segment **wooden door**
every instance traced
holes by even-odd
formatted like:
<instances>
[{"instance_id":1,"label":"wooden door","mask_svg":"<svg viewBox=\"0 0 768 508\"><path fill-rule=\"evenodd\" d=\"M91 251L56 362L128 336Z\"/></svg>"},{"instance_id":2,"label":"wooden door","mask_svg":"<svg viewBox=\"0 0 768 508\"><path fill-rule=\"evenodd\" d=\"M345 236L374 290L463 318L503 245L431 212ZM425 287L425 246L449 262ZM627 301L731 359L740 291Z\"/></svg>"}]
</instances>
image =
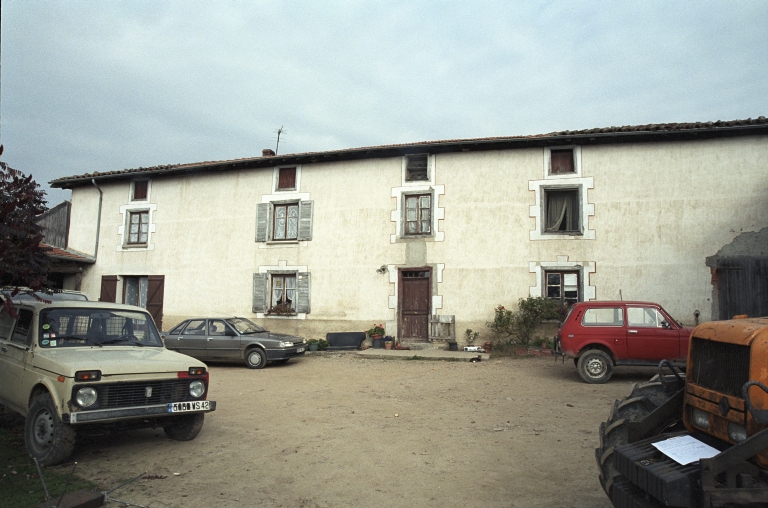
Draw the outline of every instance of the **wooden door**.
<instances>
[{"instance_id":1,"label":"wooden door","mask_svg":"<svg viewBox=\"0 0 768 508\"><path fill-rule=\"evenodd\" d=\"M155 322L158 331L162 330L163 310L164 284L164 275L150 275L148 278L148 287L146 304L146 308L152 316Z\"/></svg>"},{"instance_id":2,"label":"wooden door","mask_svg":"<svg viewBox=\"0 0 768 508\"><path fill-rule=\"evenodd\" d=\"M428 337L428 322L430 314L431 288L430 282L431 272L429 268L414 270L401 270L400 275L400 338L405 339L414 339L427 341Z\"/></svg>"}]
</instances>

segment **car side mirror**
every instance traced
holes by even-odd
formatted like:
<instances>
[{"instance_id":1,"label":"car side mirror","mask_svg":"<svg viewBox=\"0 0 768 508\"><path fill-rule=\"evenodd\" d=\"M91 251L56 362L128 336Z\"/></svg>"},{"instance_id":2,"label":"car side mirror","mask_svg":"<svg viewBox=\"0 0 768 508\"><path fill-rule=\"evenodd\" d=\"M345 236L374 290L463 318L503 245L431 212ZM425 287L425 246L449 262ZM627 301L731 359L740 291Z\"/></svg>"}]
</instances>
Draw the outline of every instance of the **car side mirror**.
<instances>
[{"instance_id":1,"label":"car side mirror","mask_svg":"<svg viewBox=\"0 0 768 508\"><path fill-rule=\"evenodd\" d=\"M237 336L236 332L230 329L228 329L225 331L225 335L229 337L233 337Z\"/></svg>"},{"instance_id":2,"label":"car side mirror","mask_svg":"<svg viewBox=\"0 0 768 508\"><path fill-rule=\"evenodd\" d=\"M662 328L669 329L671 328L670 324L666 320L662 320L661 323Z\"/></svg>"}]
</instances>

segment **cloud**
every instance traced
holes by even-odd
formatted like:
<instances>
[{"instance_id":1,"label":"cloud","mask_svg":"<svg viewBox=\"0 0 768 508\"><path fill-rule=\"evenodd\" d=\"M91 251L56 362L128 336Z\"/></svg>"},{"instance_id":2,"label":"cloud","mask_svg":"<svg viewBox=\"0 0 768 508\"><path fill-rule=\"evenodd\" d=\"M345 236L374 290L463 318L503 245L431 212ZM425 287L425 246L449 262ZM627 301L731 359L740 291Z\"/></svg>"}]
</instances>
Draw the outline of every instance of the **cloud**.
<instances>
[{"instance_id":1,"label":"cloud","mask_svg":"<svg viewBox=\"0 0 768 508\"><path fill-rule=\"evenodd\" d=\"M248 157L275 146L277 127L286 126L279 152L288 153L429 140L542 133L558 130L660 122L725 120L765 115L768 95L768 8L764 2L403 2L80 2L3 2L2 141L7 149L2 160L34 176L40 184L61 176L163 164ZM51 205L66 197L65 191L49 191Z\"/></svg>"}]
</instances>

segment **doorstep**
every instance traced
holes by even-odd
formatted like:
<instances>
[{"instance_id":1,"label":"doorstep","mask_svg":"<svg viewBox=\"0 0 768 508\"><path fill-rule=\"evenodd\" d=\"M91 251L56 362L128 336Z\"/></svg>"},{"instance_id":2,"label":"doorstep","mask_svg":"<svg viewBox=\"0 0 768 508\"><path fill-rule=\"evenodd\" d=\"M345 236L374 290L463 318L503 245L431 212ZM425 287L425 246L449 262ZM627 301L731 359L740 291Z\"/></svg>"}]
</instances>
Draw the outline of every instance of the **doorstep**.
<instances>
[{"instance_id":1,"label":"doorstep","mask_svg":"<svg viewBox=\"0 0 768 508\"><path fill-rule=\"evenodd\" d=\"M490 360L490 354L477 352L449 351L442 349L409 350L397 349L391 350L370 348L365 350L357 351L356 355L363 358L380 359L413 359L455 361L479 361L486 361Z\"/></svg>"}]
</instances>

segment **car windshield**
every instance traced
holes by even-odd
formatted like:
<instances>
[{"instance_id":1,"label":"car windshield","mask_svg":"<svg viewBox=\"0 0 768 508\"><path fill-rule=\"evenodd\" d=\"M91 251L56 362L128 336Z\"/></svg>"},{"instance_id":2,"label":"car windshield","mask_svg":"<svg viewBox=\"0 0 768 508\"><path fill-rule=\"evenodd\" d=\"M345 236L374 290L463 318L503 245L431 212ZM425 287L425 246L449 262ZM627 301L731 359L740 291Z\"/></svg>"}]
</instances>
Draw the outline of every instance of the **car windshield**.
<instances>
[{"instance_id":1,"label":"car windshield","mask_svg":"<svg viewBox=\"0 0 768 508\"><path fill-rule=\"evenodd\" d=\"M243 334L260 333L266 331L261 327L247 319L243 318L233 318L226 321L235 328L239 333Z\"/></svg>"},{"instance_id":2,"label":"car windshield","mask_svg":"<svg viewBox=\"0 0 768 508\"><path fill-rule=\"evenodd\" d=\"M120 346L138 346L163 347L155 326L149 314L144 312L118 309L90 308L50 308L40 312L40 331L38 339L40 347L49 348L115 345Z\"/></svg>"}]
</instances>

